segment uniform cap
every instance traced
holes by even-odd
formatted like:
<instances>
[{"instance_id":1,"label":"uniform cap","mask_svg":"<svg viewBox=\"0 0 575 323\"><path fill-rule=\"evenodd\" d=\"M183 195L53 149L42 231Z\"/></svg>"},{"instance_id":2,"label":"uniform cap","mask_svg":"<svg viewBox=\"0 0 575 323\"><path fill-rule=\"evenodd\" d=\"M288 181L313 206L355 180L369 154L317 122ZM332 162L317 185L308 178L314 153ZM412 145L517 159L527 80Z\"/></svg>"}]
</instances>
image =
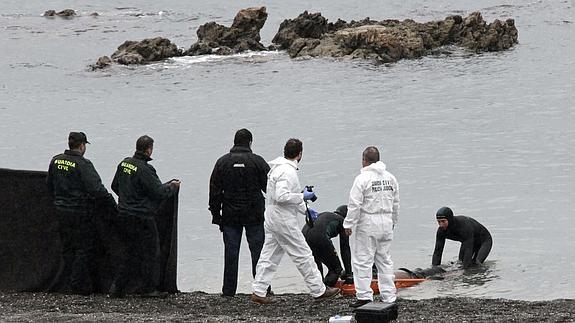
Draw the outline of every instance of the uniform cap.
<instances>
[{"instance_id":1,"label":"uniform cap","mask_svg":"<svg viewBox=\"0 0 575 323\"><path fill-rule=\"evenodd\" d=\"M76 142L83 143L90 143L87 139L87 138L84 132L70 132L68 139L68 140L72 140Z\"/></svg>"}]
</instances>

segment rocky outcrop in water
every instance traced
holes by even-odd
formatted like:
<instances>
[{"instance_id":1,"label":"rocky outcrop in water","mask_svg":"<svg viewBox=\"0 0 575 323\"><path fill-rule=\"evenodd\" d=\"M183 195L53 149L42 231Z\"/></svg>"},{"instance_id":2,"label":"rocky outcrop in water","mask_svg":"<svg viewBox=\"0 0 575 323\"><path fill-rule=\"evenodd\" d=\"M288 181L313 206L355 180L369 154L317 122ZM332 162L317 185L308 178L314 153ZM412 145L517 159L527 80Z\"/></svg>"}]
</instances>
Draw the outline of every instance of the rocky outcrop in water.
<instances>
[{"instance_id":1,"label":"rocky outcrop in water","mask_svg":"<svg viewBox=\"0 0 575 323\"><path fill-rule=\"evenodd\" d=\"M265 46L260 43L260 31L267 19L267 14L265 6L258 8L249 8L240 10L235 17L231 27L228 27L212 22L207 23L199 27L197 31L198 41L189 48L185 53L185 55L193 56L197 55L212 54L227 55L246 51L248 50L257 51L266 50Z\"/></svg>"},{"instance_id":2,"label":"rocky outcrop in water","mask_svg":"<svg viewBox=\"0 0 575 323\"><path fill-rule=\"evenodd\" d=\"M358 21L347 22L339 19L334 23L330 23L319 13L309 13L305 11L296 18L282 21L269 49L285 49L291 57L327 57L369 59L384 63L393 62L406 58L416 58L433 53L442 46L455 45L477 52L506 50L518 43L518 33L513 18L502 21L496 19L488 25L479 12L475 12L464 18L458 15L450 16L443 20L421 23L408 19L402 21L396 20L375 21L368 18ZM140 42L125 41L111 57L103 56L90 68L101 69L115 63L126 65L143 64L172 57L186 55L192 56L210 54L227 55L248 51L261 51L267 49L260 41L260 31L267 18L266 7L242 9L238 12L230 28L210 21L197 29L198 40L185 53L167 39L161 37L146 39Z\"/></svg>"},{"instance_id":3,"label":"rocky outcrop in water","mask_svg":"<svg viewBox=\"0 0 575 323\"><path fill-rule=\"evenodd\" d=\"M322 13L316 13L310 14L306 10L296 18L292 20L284 20L280 25L279 30L271 42L278 45L283 49L287 49L298 39L321 39L328 30L328 26L327 19L320 15Z\"/></svg>"},{"instance_id":4,"label":"rocky outcrop in water","mask_svg":"<svg viewBox=\"0 0 575 323\"><path fill-rule=\"evenodd\" d=\"M65 18L71 18L75 16L76 16L76 12L72 9L66 9L59 12L57 12L54 10L48 10L42 15L45 17L53 17L57 16Z\"/></svg>"},{"instance_id":5,"label":"rocky outcrop in water","mask_svg":"<svg viewBox=\"0 0 575 323\"><path fill-rule=\"evenodd\" d=\"M113 64L113 61L107 56L103 56L99 58L96 63L89 66L90 69L94 70L103 69Z\"/></svg>"},{"instance_id":6,"label":"rocky outcrop in water","mask_svg":"<svg viewBox=\"0 0 575 323\"><path fill-rule=\"evenodd\" d=\"M125 65L138 64L142 64L161 60L172 57L181 56L182 52L177 46L168 39L160 37L150 38L139 41L127 41L118 47L117 51L112 54L111 59L118 63Z\"/></svg>"},{"instance_id":7,"label":"rocky outcrop in water","mask_svg":"<svg viewBox=\"0 0 575 323\"><path fill-rule=\"evenodd\" d=\"M443 20L424 23L418 23L409 19L402 21L394 20L374 21L367 18L361 21L347 23L341 19L334 23L330 23L318 13L310 14L306 11L293 20L286 20L281 24L278 32L272 41L282 49L286 49L292 58L305 56L318 57L337 57L371 59L382 62L394 62L404 58L417 58L428 54L438 47L446 45L457 45L477 52L506 50L517 43L518 34L513 19L508 19L504 22L497 20L489 24L485 22L479 12L475 12L464 18L456 15L448 17Z\"/></svg>"},{"instance_id":8,"label":"rocky outcrop in water","mask_svg":"<svg viewBox=\"0 0 575 323\"><path fill-rule=\"evenodd\" d=\"M160 37L141 40L143 41L127 41L120 45L116 51L111 56L111 58L107 56L103 56L99 58L96 64L90 66L93 70L104 68L114 63L118 63L124 65L144 64L172 57L182 56L182 50L180 49L168 39Z\"/></svg>"}]
</instances>

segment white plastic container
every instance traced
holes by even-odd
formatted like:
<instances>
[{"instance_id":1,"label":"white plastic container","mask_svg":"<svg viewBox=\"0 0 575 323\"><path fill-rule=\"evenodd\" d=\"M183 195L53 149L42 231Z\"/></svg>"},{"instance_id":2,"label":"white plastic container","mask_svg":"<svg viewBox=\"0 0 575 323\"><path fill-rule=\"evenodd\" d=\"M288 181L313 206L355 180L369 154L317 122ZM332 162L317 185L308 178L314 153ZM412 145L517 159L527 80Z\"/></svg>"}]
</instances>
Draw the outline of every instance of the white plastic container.
<instances>
[{"instance_id":1,"label":"white plastic container","mask_svg":"<svg viewBox=\"0 0 575 323\"><path fill-rule=\"evenodd\" d=\"M353 317L352 315L342 316L337 315L330 318L328 322L331 323L348 323L352 322Z\"/></svg>"}]
</instances>

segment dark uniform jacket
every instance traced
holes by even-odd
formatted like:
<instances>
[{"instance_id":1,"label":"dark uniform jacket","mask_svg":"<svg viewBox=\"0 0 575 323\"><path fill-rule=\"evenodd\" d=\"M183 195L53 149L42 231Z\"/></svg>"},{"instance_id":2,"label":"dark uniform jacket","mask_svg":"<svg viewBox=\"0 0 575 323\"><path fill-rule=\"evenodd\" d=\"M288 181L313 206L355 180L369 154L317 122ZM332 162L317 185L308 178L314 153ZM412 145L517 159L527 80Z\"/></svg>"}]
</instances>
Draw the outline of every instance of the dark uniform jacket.
<instances>
[{"instance_id":1,"label":"dark uniform jacket","mask_svg":"<svg viewBox=\"0 0 575 323\"><path fill-rule=\"evenodd\" d=\"M478 250L482 243L492 238L489 232L484 226L474 219L466 216L454 216L447 219L449 222L446 230L438 229L436 235L436 239L435 248L432 260L432 265L435 266L440 265L443 251L445 243L445 239L448 239L461 242L460 255L464 268L469 267L472 263L472 259L474 251Z\"/></svg>"},{"instance_id":2,"label":"dark uniform jacket","mask_svg":"<svg viewBox=\"0 0 575 323\"><path fill-rule=\"evenodd\" d=\"M136 152L133 157L126 157L118 166L112 184L112 190L119 196L118 207L119 214L141 216L153 216L159 207L161 202L174 194L177 189L168 184L162 184L158 176L154 167L147 162L153 159L142 153Z\"/></svg>"},{"instance_id":3,"label":"dark uniform jacket","mask_svg":"<svg viewBox=\"0 0 575 323\"><path fill-rule=\"evenodd\" d=\"M53 157L50 163L46 180L49 192L53 198L55 206L59 209L64 210L90 210L100 206L115 207L116 203L112 196L103 185L101 179L90 160L84 158L79 151L67 150L63 153Z\"/></svg>"},{"instance_id":4,"label":"dark uniform jacket","mask_svg":"<svg viewBox=\"0 0 575 323\"><path fill-rule=\"evenodd\" d=\"M236 145L228 153L217 160L210 178L209 208L213 216L212 223L226 225L244 225L261 224L264 220L265 200L261 192L266 192L267 180L267 174L271 168L262 157L253 153L249 147Z\"/></svg>"},{"instance_id":5,"label":"dark uniform jacket","mask_svg":"<svg viewBox=\"0 0 575 323\"><path fill-rule=\"evenodd\" d=\"M311 227L307 224L303 227L302 232L311 249L313 250L317 248L324 248L327 242L331 243L331 239L339 235L341 257L347 274L352 272L351 265L351 255L349 243L349 238L346 234L343 226L344 218L339 214L332 212L323 212L318 215L318 218L313 223L313 227Z\"/></svg>"}]
</instances>

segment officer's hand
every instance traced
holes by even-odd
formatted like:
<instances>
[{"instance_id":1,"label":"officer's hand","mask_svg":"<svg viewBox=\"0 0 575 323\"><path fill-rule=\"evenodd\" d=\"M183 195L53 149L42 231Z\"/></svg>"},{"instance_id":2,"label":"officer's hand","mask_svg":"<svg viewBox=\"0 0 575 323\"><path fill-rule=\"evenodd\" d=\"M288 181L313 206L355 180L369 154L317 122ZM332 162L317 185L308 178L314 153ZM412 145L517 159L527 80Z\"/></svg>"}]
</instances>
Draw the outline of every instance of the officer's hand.
<instances>
[{"instance_id":1,"label":"officer's hand","mask_svg":"<svg viewBox=\"0 0 575 323\"><path fill-rule=\"evenodd\" d=\"M221 225L221 215L219 213L213 212L212 215L212 224Z\"/></svg>"},{"instance_id":2,"label":"officer's hand","mask_svg":"<svg viewBox=\"0 0 575 323\"><path fill-rule=\"evenodd\" d=\"M347 228L345 229L344 230L346 235L349 236L352 234L352 230L351 228Z\"/></svg>"},{"instance_id":3,"label":"officer's hand","mask_svg":"<svg viewBox=\"0 0 575 323\"><path fill-rule=\"evenodd\" d=\"M316 196L314 192L310 192L306 190L304 190L303 193L303 198L305 201L314 199Z\"/></svg>"},{"instance_id":4,"label":"officer's hand","mask_svg":"<svg viewBox=\"0 0 575 323\"><path fill-rule=\"evenodd\" d=\"M179 188L181 183L181 181L179 180L173 179L175 180L170 181L170 185L174 187Z\"/></svg>"},{"instance_id":5,"label":"officer's hand","mask_svg":"<svg viewBox=\"0 0 575 323\"><path fill-rule=\"evenodd\" d=\"M315 221L318 217L318 212L311 208L308 209L312 222L313 221Z\"/></svg>"}]
</instances>

